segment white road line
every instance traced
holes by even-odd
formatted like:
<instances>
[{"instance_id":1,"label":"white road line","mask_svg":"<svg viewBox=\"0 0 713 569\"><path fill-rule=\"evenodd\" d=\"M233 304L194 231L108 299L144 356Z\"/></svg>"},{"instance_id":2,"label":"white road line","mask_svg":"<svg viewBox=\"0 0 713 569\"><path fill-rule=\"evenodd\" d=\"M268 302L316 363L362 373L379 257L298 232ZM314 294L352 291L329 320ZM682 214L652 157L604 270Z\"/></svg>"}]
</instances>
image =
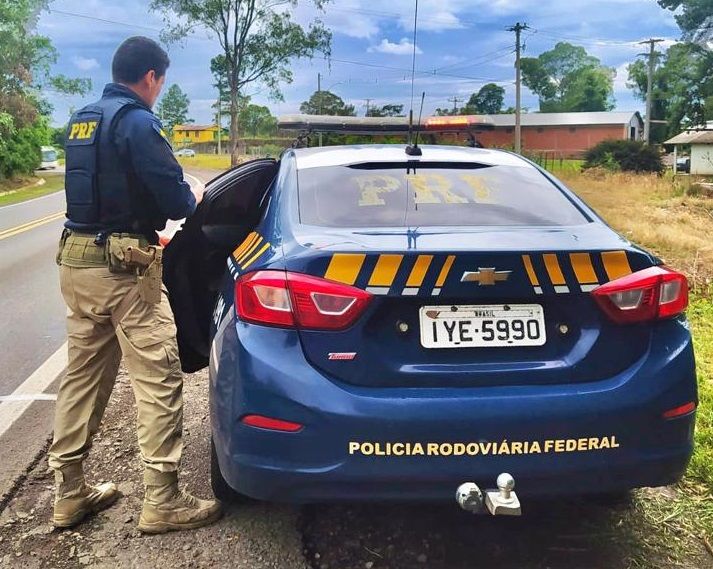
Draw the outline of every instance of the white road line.
<instances>
[{"instance_id":1,"label":"white road line","mask_svg":"<svg viewBox=\"0 0 713 569\"><path fill-rule=\"evenodd\" d=\"M54 192L46 195L15 203L2 206L0 206L0 210L28 204L37 201L49 198L54 197L59 193L64 193L64 189L61 189Z\"/></svg>"},{"instance_id":2,"label":"white road line","mask_svg":"<svg viewBox=\"0 0 713 569\"><path fill-rule=\"evenodd\" d=\"M200 185L203 185L203 183L200 179L193 175L184 172L184 177L190 178Z\"/></svg>"},{"instance_id":3,"label":"white road line","mask_svg":"<svg viewBox=\"0 0 713 569\"><path fill-rule=\"evenodd\" d=\"M68 361L68 348L66 342L19 386L15 389L11 395L6 397L15 398L0 403L0 438L16 422L31 405L35 398L22 399L22 396L34 396L39 393L43 393L54 380L66 369Z\"/></svg>"},{"instance_id":4,"label":"white road line","mask_svg":"<svg viewBox=\"0 0 713 569\"><path fill-rule=\"evenodd\" d=\"M0 402L34 401L56 401L57 397L58 396L55 394L37 393L35 394L24 394L4 396L0 396Z\"/></svg>"}]
</instances>

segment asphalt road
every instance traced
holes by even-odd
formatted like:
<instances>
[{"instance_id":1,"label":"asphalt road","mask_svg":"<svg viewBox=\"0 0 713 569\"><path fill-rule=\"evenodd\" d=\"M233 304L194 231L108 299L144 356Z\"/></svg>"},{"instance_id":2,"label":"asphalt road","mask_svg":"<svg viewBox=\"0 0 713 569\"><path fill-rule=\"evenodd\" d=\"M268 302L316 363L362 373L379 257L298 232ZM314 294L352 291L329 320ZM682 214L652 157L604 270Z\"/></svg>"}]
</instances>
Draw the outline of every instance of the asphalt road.
<instances>
[{"instance_id":1,"label":"asphalt road","mask_svg":"<svg viewBox=\"0 0 713 569\"><path fill-rule=\"evenodd\" d=\"M60 293L55 259L56 247L64 220L65 200L63 191L44 197L0 208L0 288L2 295L0 306L0 348L0 396L7 396L64 343L66 335L65 324L65 307ZM58 214L54 220L34 225L24 225Z\"/></svg>"},{"instance_id":2,"label":"asphalt road","mask_svg":"<svg viewBox=\"0 0 713 569\"><path fill-rule=\"evenodd\" d=\"M60 292L55 255L64 220L65 204L64 191L17 204L0 207L0 290L2 294L0 305L0 429L0 508L30 467L43 457L52 429L55 396L61 376L57 377L66 353L62 348L66 340L65 305ZM203 182L210 179L214 173L198 172L186 178L192 183L196 178ZM21 386L21 394L16 391Z\"/></svg>"},{"instance_id":3,"label":"asphalt road","mask_svg":"<svg viewBox=\"0 0 713 569\"><path fill-rule=\"evenodd\" d=\"M0 329L0 397L9 395L35 370L63 344L66 338L65 319L66 309L60 292L55 257L57 244L64 220L65 203L64 192L60 191L40 198L0 208L0 288L2 295L0 306L0 322L5 323ZM205 182L212 177L211 173L198 172L192 175Z\"/></svg>"}]
</instances>

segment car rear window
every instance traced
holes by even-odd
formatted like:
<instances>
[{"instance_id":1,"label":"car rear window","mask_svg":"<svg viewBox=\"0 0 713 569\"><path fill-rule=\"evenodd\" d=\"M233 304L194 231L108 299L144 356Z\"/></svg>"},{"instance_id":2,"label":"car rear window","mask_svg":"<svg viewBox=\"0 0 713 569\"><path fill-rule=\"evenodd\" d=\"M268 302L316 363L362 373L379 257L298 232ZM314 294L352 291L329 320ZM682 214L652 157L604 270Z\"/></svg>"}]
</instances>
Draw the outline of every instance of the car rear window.
<instances>
[{"instance_id":1,"label":"car rear window","mask_svg":"<svg viewBox=\"0 0 713 569\"><path fill-rule=\"evenodd\" d=\"M474 226L556 226L583 224L589 221L568 197L535 168L528 166L511 166L470 163L423 163L407 167L405 163L365 164L305 168L298 171L300 222L306 224L331 227Z\"/></svg>"}]
</instances>

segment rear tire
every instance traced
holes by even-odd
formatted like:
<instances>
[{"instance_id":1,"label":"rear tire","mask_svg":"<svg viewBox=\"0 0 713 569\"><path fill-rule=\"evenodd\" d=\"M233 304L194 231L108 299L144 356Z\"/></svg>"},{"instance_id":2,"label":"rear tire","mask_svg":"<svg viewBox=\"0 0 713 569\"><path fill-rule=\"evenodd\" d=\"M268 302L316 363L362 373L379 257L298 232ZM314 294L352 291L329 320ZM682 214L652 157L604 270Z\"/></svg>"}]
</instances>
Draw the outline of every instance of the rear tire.
<instances>
[{"instance_id":1,"label":"rear tire","mask_svg":"<svg viewBox=\"0 0 713 569\"><path fill-rule=\"evenodd\" d=\"M213 492L216 498L222 502L227 503L246 503L252 500L248 497L243 495L235 491L227 482L221 473L214 442L211 436L211 459L210 463L211 471L211 484Z\"/></svg>"}]
</instances>

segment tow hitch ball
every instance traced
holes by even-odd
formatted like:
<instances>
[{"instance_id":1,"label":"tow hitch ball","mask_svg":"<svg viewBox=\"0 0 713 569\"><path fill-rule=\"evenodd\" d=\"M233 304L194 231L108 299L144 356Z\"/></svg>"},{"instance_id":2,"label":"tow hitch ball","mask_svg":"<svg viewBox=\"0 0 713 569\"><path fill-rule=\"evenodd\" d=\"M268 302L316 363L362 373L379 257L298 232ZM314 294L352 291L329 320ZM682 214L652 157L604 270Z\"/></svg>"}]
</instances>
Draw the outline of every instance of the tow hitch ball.
<instances>
[{"instance_id":1,"label":"tow hitch ball","mask_svg":"<svg viewBox=\"0 0 713 569\"><path fill-rule=\"evenodd\" d=\"M460 485L456 492L456 501L462 509L474 513L482 513L487 509L493 515L504 515L517 516L521 515L521 508L519 500L514 491L515 481L509 473L503 473L498 476L496 483L499 490L486 490L484 494L474 482L466 482Z\"/></svg>"}]
</instances>

